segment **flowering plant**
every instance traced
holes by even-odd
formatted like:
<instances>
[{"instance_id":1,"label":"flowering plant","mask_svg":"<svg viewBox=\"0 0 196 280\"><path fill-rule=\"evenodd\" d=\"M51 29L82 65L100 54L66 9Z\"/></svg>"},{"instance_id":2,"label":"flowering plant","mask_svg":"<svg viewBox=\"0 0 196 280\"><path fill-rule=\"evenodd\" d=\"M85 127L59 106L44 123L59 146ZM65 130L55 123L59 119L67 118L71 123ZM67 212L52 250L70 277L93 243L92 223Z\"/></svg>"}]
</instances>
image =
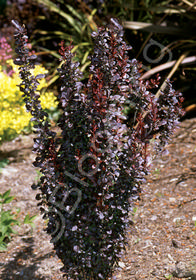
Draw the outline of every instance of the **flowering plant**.
<instances>
[{"instance_id":1,"label":"flowering plant","mask_svg":"<svg viewBox=\"0 0 196 280\"><path fill-rule=\"evenodd\" d=\"M26 113L25 104L23 100L22 95L18 88L18 85L21 81L19 74L19 70L17 65L15 65L11 59L13 51L7 42L5 38L2 37L0 45L0 56L1 60L0 71L0 142L14 138L18 134L19 134L26 129L31 129L31 123L30 121L31 117L30 113ZM42 105L44 109L52 109L57 107L56 99L53 93L47 91L40 96ZM42 66L36 65L32 72L35 76L38 73L47 73L46 69ZM38 90L40 91L47 86L47 82L44 78L39 85Z\"/></svg>"}]
</instances>

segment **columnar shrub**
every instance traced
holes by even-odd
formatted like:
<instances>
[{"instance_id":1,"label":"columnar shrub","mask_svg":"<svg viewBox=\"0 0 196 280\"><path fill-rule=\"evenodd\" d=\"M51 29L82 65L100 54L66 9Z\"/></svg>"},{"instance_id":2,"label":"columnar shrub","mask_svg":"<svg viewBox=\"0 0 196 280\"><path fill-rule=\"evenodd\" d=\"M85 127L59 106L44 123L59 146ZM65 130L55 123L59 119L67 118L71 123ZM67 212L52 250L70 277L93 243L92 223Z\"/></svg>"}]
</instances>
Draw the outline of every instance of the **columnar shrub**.
<instances>
[{"instance_id":1,"label":"columnar shrub","mask_svg":"<svg viewBox=\"0 0 196 280\"><path fill-rule=\"evenodd\" d=\"M181 108L182 96L173 90L169 81L167 91L157 96L149 92L152 85L140 81L139 76L138 63L135 59L130 60L128 56L129 47L123 40L123 30L116 20L112 19L110 25L105 28L99 28L97 32L92 34L94 41L94 52L91 58L90 74L87 83L81 83L82 74L78 69L79 64L73 62L72 46L66 47L61 43L60 53L63 61L62 67L58 70L61 84L58 97L60 116L57 124L61 130L60 136L52 131L48 120L48 116L41 106L37 89L39 82L43 75L33 76L29 70L35 67L35 56L28 56L26 29L13 20L16 30L16 49L17 57L14 62L19 66L21 80L20 89L23 93L27 109L33 116L35 136L33 150L37 155L34 165L40 168L42 175L39 182L31 188L40 190L36 197L44 218L48 219L47 231L52 237L52 241L58 257L62 260L64 272L68 279L107 279L112 276L113 271L122 254L126 244L126 231L129 226L129 213L131 209L131 200L138 196L141 184L147 171L148 157L148 143L153 138L157 138L159 145L164 145L170 136L182 112ZM124 112L128 103L130 110L128 117Z\"/></svg>"}]
</instances>

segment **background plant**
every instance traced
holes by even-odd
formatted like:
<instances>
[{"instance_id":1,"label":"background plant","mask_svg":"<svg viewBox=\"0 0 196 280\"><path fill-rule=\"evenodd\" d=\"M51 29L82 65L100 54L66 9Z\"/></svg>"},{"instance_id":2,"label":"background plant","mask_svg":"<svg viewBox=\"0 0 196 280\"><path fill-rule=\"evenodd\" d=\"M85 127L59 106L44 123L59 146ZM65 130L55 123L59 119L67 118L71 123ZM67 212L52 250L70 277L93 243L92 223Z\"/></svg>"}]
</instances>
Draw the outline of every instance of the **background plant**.
<instances>
[{"instance_id":1,"label":"background plant","mask_svg":"<svg viewBox=\"0 0 196 280\"><path fill-rule=\"evenodd\" d=\"M11 240L12 236L12 235L18 233L12 228L16 225L20 225L21 223L18 215L20 211L20 209L15 210L15 214L13 210L5 210L3 206L10 203L14 198L14 196L10 196L10 194L11 190L9 190L0 195L0 251L5 250L7 249L7 245L10 240ZM31 216L27 214L24 219L23 223L25 224L29 224L30 226L34 227L33 219L34 220L36 216L37 215Z\"/></svg>"},{"instance_id":2,"label":"background plant","mask_svg":"<svg viewBox=\"0 0 196 280\"><path fill-rule=\"evenodd\" d=\"M14 64L19 65L20 75L22 79L20 86L27 108L32 113L36 135L33 150L37 155L34 165L39 168L42 175L39 182L32 185L33 189L39 188L40 192L36 196L44 216L48 220L47 231L52 237L52 241L57 254L63 263L63 270L68 279L109 279L126 245L126 231L129 226L128 215L131 209L130 201L138 196L141 184L147 171L148 159L148 142L153 138L157 138L157 146L161 149L167 142L182 113L181 104L183 100L180 93L174 91L169 80L163 91L159 91L155 96L150 90L158 85L158 81L145 82L140 80L140 65L135 58L130 60L128 56L129 46L123 41L123 28L116 20L112 19L109 26L100 28L92 34L94 45L94 51L91 60L90 73L88 81L82 83L82 74L79 68L79 63L73 61L73 46L65 47L62 41L60 52L63 62L58 70L61 82L58 97L60 116L57 123L62 133L58 137L48 122L48 115L41 106L37 88L43 75L32 75L31 70L35 64L35 56L28 56L26 30L14 20L17 57ZM128 118L124 113L127 103L133 105ZM73 208L79 197L79 204Z\"/></svg>"},{"instance_id":3,"label":"background plant","mask_svg":"<svg viewBox=\"0 0 196 280\"><path fill-rule=\"evenodd\" d=\"M2 38L0 44L1 47L0 52L1 63L0 70L0 142L13 139L16 135L22 132L30 132L32 127L30 122L31 116L30 114L26 112L25 105L23 100L22 95L18 89L18 84L20 83L19 72L18 68L10 59L13 53L11 48L9 44L7 43L5 38ZM49 110L47 111L51 114L51 118L53 118L55 113L57 104L56 105L55 97L52 92L47 91L41 94L41 100L43 108ZM36 65L33 71L34 74L39 73L47 73L44 67ZM46 87L47 83L45 79L40 83L39 89L40 91Z\"/></svg>"},{"instance_id":4,"label":"background plant","mask_svg":"<svg viewBox=\"0 0 196 280\"><path fill-rule=\"evenodd\" d=\"M147 78L154 77L158 72L162 77L162 81L166 79L169 75L170 70L173 66L172 80L175 87L182 92L185 99L183 105L186 109L186 117L190 117L195 116L196 108L196 101L194 92L196 87L195 82L195 65L196 57L195 48L196 44L195 29L196 10L195 5L195 1L174 1L170 0L166 1L133 1L129 8L132 10L130 14L131 18L127 16L123 20L123 25L126 30L127 37L130 42L132 42L134 52L133 55L145 65L145 71L148 71L141 78ZM152 38L155 42L155 44L151 44L149 51L150 62L144 55L144 51ZM168 49L172 55L171 59L168 58ZM156 44L157 43L162 43L162 48ZM177 63L179 59L181 62ZM175 62L172 64L168 62ZM156 59L162 57L161 59Z\"/></svg>"},{"instance_id":5,"label":"background plant","mask_svg":"<svg viewBox=\"0 0 196 280\"><path fill-rule=\"evenodd\" d=\"M81 64L81 68L84 72L84 77L88 79L88 68L89 62L88 55L92 50L92 41L90 35L97 25L101 26L105 26L111 16L119 18L124 27L126 41L134 47L129 53L129 57L136 58L144 64L143 72L148 72L149 78L160 72L162 78L161 82L167 79L171 66L164 64L168 62L168 47L172 54L172 61L176 62L180 58L185 55L184 62L176 65L172 78L174 87L183 93L187 116L194 116L196 105L194 92L195 92L195 27L196 11L194 1L172 0L161 1L155 0L145 1L123 0L93 1L89 0L65 1L56 1L52 0L48 1L28 1L10 0L5 8L4 12L0 21L1 33L6 35L11 33L10 20L14 18L26 24L31 35L31 41L37 53L42 54L39 59L49 71L51 78L50 85L55 88L54 81L58 78L56 70L59 66L57 47L58 44L63 38L67 46L72 40L77 49L77 55L75 59L79 60ZM144 50L148 45L151 39L163 45L162 49L156 44L151 45L150 49L149 58L154 61L163 54L163 58L152 63L147 60L144 54ZM152 69L154 72L147 71Z\"/></svg>"},{"instance_id":6,"label":"background plant","mask_svg":"<svg viewBox=\"0 0 196 280\"><path fill-rule=\"evenodd\" d=\"M41 28L34 30L34 42L36 45L40 45L40 50L44 52L45 50L47 55L49 53L59 58L56 46L63 40L68 44L72 41L74 45L74 50L77 54L76 58L81 64L83 71L89 63L88 56L92 48L91 32L96 30L96 24L94 21L93 17L96 12L96 9L90 10L86 8L86 10L79 10L77 6L73 1L68 1L64 2L59 0L58 1L46 0L48 1L37 0L38 3L43 5L46 11L39 23ZM46 20L50 24L50 28L44 30L43 26L47 26L45 24ZM40 43L42 43L42 48L40 44Z\"/></svg>"}]
</instances>

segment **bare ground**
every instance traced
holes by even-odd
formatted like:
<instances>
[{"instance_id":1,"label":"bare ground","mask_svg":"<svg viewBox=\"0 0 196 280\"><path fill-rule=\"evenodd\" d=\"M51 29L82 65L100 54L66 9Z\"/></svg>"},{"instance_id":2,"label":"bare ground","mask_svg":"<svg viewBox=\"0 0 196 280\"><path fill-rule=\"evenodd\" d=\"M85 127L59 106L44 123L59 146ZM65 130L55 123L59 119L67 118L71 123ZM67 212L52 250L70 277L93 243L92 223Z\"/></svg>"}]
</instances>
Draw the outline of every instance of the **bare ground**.
<instances>
[{"instance_id":1,"label":"bare ground","mask_svg":"<svg viewBox=\"0 0 196 280\"><path fill-rule=\"evenodd\" d=\"M196 280L196 162L196 119L183 121L168 146L169 154L160 156L153 160L152 172L143 188L140 201L135 203L134 207L135 213L129 213L133 221L128 234L129 242L126 254L119 264L119 268L114 275L118 280L163 279L187 279ZM0 158L9 158L10 164L0 173L0 193L11 188L11 193L15 198L7 207L15 209L21 207L20 216L21 220L27 213L31 215L37 214L35 221L35 228L33 232L28 224L16 228L18 234L13 236L6 252L0 252L0 280L32 280L36 279L43 280L63 280L60 270L61 263L56 256L49 241L49 237L43 230L45 224L40 215L35 198L36 192L31 190L31 185L35 180L37 173L32 164L34 157L31 152L33 135L28 136L21 136L11 142L1 145Z\"/></svg>"}]
</instances>

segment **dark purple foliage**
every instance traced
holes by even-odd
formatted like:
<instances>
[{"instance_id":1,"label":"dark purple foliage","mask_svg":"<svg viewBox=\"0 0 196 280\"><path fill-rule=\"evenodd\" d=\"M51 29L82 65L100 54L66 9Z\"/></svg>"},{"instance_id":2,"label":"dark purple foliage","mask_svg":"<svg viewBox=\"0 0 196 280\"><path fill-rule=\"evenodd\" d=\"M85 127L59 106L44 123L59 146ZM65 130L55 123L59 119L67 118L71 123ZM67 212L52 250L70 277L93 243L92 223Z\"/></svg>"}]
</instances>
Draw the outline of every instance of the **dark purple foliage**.
<instances>
[{"instance_id":1,"label":"dark purple foliage","mask_svg":"<svg viewBox=\"0 0 196 280\"><path fill-rule=\"evenodd\" d=\"M149 84L140 81L139 64L135 59L129 61L128 52L129 48L123 40L123 29L116 20L112 19L110 25L105 28L99 28L98 32L92 34L95 46L91 61L89 80L85 85L81 81L82 75L78 68L79 64L72 62L73 55L71 51L72 46L65 48L62 42L60 52L64 62L58 70L61 82L58 98L61 115L57 124L61 130L61 135L57 136L52 130L47 120L47 114L42 110L38 96L35 92L41 76L33 77L29 70L34 67L35 57L28 57L26 30L15 22L16 32L17 57L15 63L20 66L20 74L22 81L20 88L24 93L27 110L32 114L36 136L33 150L37 155L34 165L40 168L42 175L39 184L31 186L34 189L39 188L40 192L36 197L44 217L49 219L47 231L51 235L57 255L63 262L63 270L68 279L86 280L107 279L111 276L126 244L126 231L129 226L129 213L131 209L130 202L138 197L141 185L147 172L148 154L147 150L149 142L152 138L157 138L160 147L164 145L172 133L178 119L182 115L181 104L182 100L181 95L176 93L168 82L167 89L158 97L151 93ZM130 109L128 116L123 112L128 103ZM158 81L153 84L157 86Z\"/></svg>"}]
</instances>

